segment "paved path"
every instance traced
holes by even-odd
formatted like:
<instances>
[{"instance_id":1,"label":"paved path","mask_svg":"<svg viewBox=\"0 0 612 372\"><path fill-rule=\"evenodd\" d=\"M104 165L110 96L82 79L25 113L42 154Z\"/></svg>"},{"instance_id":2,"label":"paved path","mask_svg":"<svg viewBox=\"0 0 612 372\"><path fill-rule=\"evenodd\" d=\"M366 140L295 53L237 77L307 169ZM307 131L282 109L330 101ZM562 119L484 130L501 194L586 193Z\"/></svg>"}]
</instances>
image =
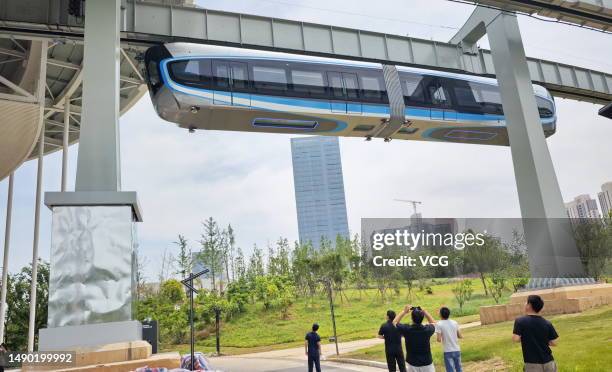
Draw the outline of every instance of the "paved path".
<instances>
[{"instance_id":1,"label":"paved path","mask_svg":"<svg viewBox=\"0 0 612 372\"><path fill-rule=\"evenodd\" d=\"M262 372L294 372L306 370L306 357L304 353L304 346L295 348L267 351L263 352L230 356L213 357L210 360L214 367L222 370L225 372L239 372L243 371ZM325 371L342 372L349 371L365 371L363 372L375 371L380 372L382 369L359 365L342 364L330 361L322 361L322 369ZM341 355L380 344L384 341L377 338L338 343L339 351ZM324 357L335 356L335 344L331 343L322 345L322 353ZM461 329L479 326L481 322L473 322L460 325Z\"/></svg>"},{"instance_id":2,"label":"paved path","mask_svg":"<svg viewBox=\"0 0 612 372\"><path fill-rule=\"evenodd\" d=\"M303 372L307 370L307 363L305 355L302 359L286 358L273 359L244 357L223 357L211 358L210 361L213 365L213 367L226 372ZM339 363L328 361L321 361L322 370L328 372L350 372L354 371L371 372L382 372L379 368Z\"/></svg>"}]
</instances>

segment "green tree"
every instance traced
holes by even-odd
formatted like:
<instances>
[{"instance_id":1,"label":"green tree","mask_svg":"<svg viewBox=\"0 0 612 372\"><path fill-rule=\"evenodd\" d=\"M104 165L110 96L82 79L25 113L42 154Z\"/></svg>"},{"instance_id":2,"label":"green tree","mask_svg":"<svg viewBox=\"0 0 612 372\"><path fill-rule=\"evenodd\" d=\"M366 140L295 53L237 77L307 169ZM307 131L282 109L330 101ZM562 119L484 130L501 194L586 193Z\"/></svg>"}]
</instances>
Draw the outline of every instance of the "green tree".
<instances>
[{"instance_id":1,"label":"green tree","mask_svg":"<svg viewBox=\"0 0 612 372\"><path fill-rule=\"evenodd\" d=\"M310 242L304 244L300 244L296 240L292 257L292 274L293 280L299 292L304 295L308 295L312 299L315 294L318 285L316 275L318 268L317 256L318 252L314 250Z\"/></svg>"},{"instance_id":2,"label":"green tree","mask_svg":"<svg viewBox=\"0 0 612 372\"><path fill-rule=\"evenodd\" d=\"M460 308L460 313L463 313L463 308L464 304L470 300L474 291L472 287L472 282L468 278L464 280L460 281L451 289L457 301Z\"/></svg>"},{"instance_id":3,"label":"green tree","mask_svg":"<svg viewBox=\"0 0 612 372\"><path fill-rule=\"evenodd\" d=\"M275 301L275 305L280 309L281 319L286 320L289 316L289 310L294 301L294 294L290 290L284 289L286 290L281 291Z\"/></svg>"},{"instance_id":4,"label":"green tree","mask_svg":"<svg viewBox=\"0 0 612 372\"><path fill-rule=\"evenodd\" d=\"M160 298L165 301L173 305L178 304L182 304L186 297L184 288L182 284L177 280L173 279L169 279L161 285L160 292Z\"/></svg>"},{"instance_id":5,"label":"green tree","mask_svg":"<svg viewBox=\"0 0 612 372\"><path fill-rule=\"evenodd\" d=\"M514 230L512 240L508 243L505 244L505 249L508 254L508 259L506 265L507 266L504 270L514 292L525 288L528 283L530 275L526 243L524 234Z\"/></svg>"},{"instance_id":6,"label":"green tree","mask_svg":"<svg viewBox=\"0 0 612 372\"><path fill-rule=\"evenodd\" d=\"M574 225L574 234L582 263L587 276L591 277L597 280L600 279L612 257L612 216L602 220L596 219L586 221L582 221Z\"/></svg>"},{"instance_id":7,"label":"green tree","mask_svg":"<svg viewBox=\"0 0 612 372\"><path fill-rule=\"evenodd\" d=\"M5 342L9 350L17 351L27 349L27 341L29 318L30 292L30 287L32 280L32 268L30 264L29 266L22 268L20 272L8 276L7 299L6 298L7 309L5 335ZM35 335L38 335L38 330L47 326L47 316L49 288L49 263L43 261L39 259L37 277L37 296L35 324ZM35 345L38 345L38 336L35 337Z\"/></svg>"},{"instance_id":8,"label":"green tree","mask_svg":"<svg viewBox=\"0 0 612 372\"><path fill-rule=\"evenodd\" d=\"M203 224L204 231L201 235L201 250L198 257L210 271L210 276L212 284L212 288L216 291L217 289L216 284L216 280L222 269L223 254L222 249L223 239L221 231L219 229L217 222L210 216Z\"/></svg>"},{"instance_id":9,"label":"green tree","mask_svg":"<svg viewBox=\"0 0 612 372\"><path fill-rule=\"evenodd\" d=\"M498 305L500 300L503 295L503 293L506 289L506 279L501 272L494 272L487 280L489 284L488 286L490 291L491 296L495 301Z\"/></svg>"},{"instance_id":10,"label":"green tree","mask_svg":"<svg viewBox=\"0 0 612 372\"><path fill-rule=\"evenodd\" d=\"M178 234L178 240L174 242L179 248L178 254L176 257L175 262L179 271L181 278L185 278L191 273L192 269L192 251L188 246L187 241L183 235Z\"/></svg>"},{"instance_id":11,"label":"green tree","mask_svg":"<svg viewBox=\"0 0 612 372\"><path fill-rule=\"evenodd\" d=\"M366 256L361 254L361 245L359 235L356 234L350 244L349 263L350 267L349 280L352 285L358 290L360 301L363 293L367 296L367 289L369 285L370 274L368 268L367 260Z\"/></svg>"},{"instance_id":12,"label":"green tree","mask_svg":"<svg viewBox=\"0 0 612 372\"><path fill-rule=\"evenodd\" d=\"M267 266L267 273L271 275L278 275L279 273L278 258L277 260L275 248L272 244L268 243L268 252L267 259L268 257Z\"/></svg>"},{"instance_id":13,"label":"green tree","mask_svg":"<svg viewBox=\"0 0 612 372\"><path fill-rule=\"evenodd\" d=\"M234 275L238 280L247 278L246 277L246 267L245 258L242 250L239 246L236 250L236 254L234 262Z\"/></svg>"},{"instance_id":14,"label":"green tree","mask_svg":"<svg viewBox=\"0 0 612 372\"><path fill-rule=\"evenodd\" d=\"M263 304L265 309L268 310L272 307L273 304L280 291L276 283L268 276L257 276L255 280L255 292L258 300L260 300Z\"/></svg>"},{"instance_id":15,"label":"green tree","mask_svg":"<svg viewBox=\"0 0 612 372\"><path fill-rule=\"evenodd\" d=\"M276 264L278 270L278 274L282 276L289 276L291 273L290 255L289 248L289 241L285 238L280 237L276 244L276 254L277 252L276 259L277 263Z\"/></svg>"},{"instance_id":16,"label":"green tree","mask_svg":"<svg viewBox=\"0 0 612 372\"><path fill-rule=\"evenodd\" d=\"M348 276L348 263L346 259L337 248L335 249L331 249L325 252L319 257L320 265L319 264L320 270L318 277L319 279L331 281L335 293L340 296L341 303L346 299L348 303L348 298L343 291L346 279Z\"/></svg>"},{"instance_id":17,"label":"green tree","mask_svg":"<svg viewBox=\"0 0 612 372\"><path fill-rule=\"evenodd\" d=\"M221 320L231 320L239 311L238 305L234 302L214 292L208 291L203 291L197 295L196 299L198 315L198 319L205 325L211 325L215 323L217 309L220 312Z\"/></svg>"},{"instance_id":18,"label":"green tree","mask_svg":"<svg viewBox=\"0 0 612 372\"><path fill-rule=\"evenodd\" d=\"M186 342L188 333L187 329L188 323L188 308L186 304L180 305L168 301L164 294L160 293L156 295L152 295L136 303L136 319L141 321L148 318L157 320L159 329L160 342L166 344L181 344Z\"/></svg>"},{"instance_id":19,"label":"green tree","mask_svg":"<svg viewBox=\"0 0 612 372\"><path fill-rule=\"evenodd\" d=\"M226 229L227 235L227 241L229 250L226 258L226 262L229 261L231 269L231 281L234 281L236 276L236 256L237 258L236 246L235 239L236 241L234 230L230 224ZM229 273L228 271L228 280L230 280Z\"/></svg>"},{"instance_id":20,"label":"green tree","mask_svg":"<svg viewBox=\"0 0 612 372\"><path fill-rule=\"evenodd\" d=\"M221 238L219 243L220 251L220 255L221 265L220 270L225 272L225 278L228 283L230 280L230 258L231 252L230 241L230 237L227 229L223 229L220 233Z\"/></svg>"},{"instance_id":21,"label":"green tree","mask_svg":"<svg viewBox=\"0 0 612 372\"><path fill-rule=\"evenodd\" d=\"M249 286L245 278L238 278L238 279L229 284L226 292L227 300L237 305L237 312L243 312L246 310L246 306L249 300L249 296L250 290Z\"/></svg>"},{"instance_id":22,"label":"green tree","mask_svg":"<svg viewBox=\"0 0 612 372\"><path fill-rule=\"evenodd\" d=\"M467 246L465 249L465 262L474 272L478 273L486 295L489 295L486 283L486 274L490 273L502 268L504 260L504 253L501 247L501 243L499 239L486 234L483 238L484 244L480 246L476 245Z\"/></svg>"},{"instance_id":23,"label":"green tree","mask_svg":"<svg viewBox=\"0 0 612 372\"><path fill-rule=\"evenodd\" d=\"M259 276L263 276L265 273L263 260L263 254L261 250L254 244L253 252L250 257L249 263L247 271L247 276L250 282L254 282L255 278Z\"/></svg>"}]
</instances>

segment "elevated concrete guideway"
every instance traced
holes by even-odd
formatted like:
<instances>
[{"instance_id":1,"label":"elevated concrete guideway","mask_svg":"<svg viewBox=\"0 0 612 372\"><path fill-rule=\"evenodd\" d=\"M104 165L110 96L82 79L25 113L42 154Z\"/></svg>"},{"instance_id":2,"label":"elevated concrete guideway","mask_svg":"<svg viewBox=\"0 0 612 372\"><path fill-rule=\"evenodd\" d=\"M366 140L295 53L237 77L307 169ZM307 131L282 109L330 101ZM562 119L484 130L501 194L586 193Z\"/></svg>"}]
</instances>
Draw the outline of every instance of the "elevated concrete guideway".
<instances>
[{"instance_id":1,"label":"elevated concrete guideway","mask_svg":"<svg viewBox=\"0 0 612 372\"><path fill-rule=\"evenodd\" d=\"M612 0L460 0L485 6L489 6L509 11L531 14L535 14L565 22L604 31L612 31Z\"/></svg>"},{"instance_id":2,"label":"elevated concrete guideway","mask_svg":"<svg viewBox=\"0 0 612 372\"><path fill-rule=\"evenodd\" d=\"M459 48L457 44L309 23L243 14L215 11L192 7L175 7L149 2L123 0L122 19L122 37L124 41L145 47L154 43L173 41L185 41L264 49L348 59L363 60L494 77L495 72L490 51L481 49L467 51ZM554 95L602 104L612 101L612 74L539 59L527 58L532 82L545 85ZM61 11L61 1L30 0L32 10L28 12L18 12L20 0L5 0L4 11L0 6L0 33L19 35L33 35L81 40L83 31L81 19L74 18Z\"/></svg>"}]
</instances>

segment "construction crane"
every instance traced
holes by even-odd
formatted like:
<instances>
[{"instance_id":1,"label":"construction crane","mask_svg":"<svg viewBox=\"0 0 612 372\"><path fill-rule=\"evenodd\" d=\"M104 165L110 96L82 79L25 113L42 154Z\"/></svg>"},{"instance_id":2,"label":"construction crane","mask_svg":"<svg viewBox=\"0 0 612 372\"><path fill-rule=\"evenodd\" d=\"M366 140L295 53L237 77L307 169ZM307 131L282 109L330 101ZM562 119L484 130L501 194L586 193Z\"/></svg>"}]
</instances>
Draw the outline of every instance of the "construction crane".
<instances>
[{"instance_id":1,"label":"construction crane","mask_svg":"<svg viewBox=\"0 0 612 372\"><path fill-rule=\"evenodd\" d=\"M417 204L422 204L422 202L418 201L410 200L398 199L394 199L394 201L409 203L411 203L413 206L414 211L414 215L417 215Z\"/></svg>"}]
</instances>

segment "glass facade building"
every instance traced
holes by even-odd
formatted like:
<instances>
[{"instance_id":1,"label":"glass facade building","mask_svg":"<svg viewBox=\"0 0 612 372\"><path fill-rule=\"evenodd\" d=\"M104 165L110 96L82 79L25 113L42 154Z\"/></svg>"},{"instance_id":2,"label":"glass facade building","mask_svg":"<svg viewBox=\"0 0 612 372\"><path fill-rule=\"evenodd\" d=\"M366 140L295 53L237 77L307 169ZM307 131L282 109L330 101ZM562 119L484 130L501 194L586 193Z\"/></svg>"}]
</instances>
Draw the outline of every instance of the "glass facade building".
<instances>
[{"instance_id":1,"label":"glass facade building","mask_svg":"<svg viewBox=\"0 0 612 372\"><path fill-rule=\"evenodd\" d=\"M299 235L299 239L301 243L311 242L315 248L320 247L321 238L325 238L335 242L337 235L349 238L347 215L339 141L338 137L314 137L291 138L292 161Z\"/></svg>"}]
</instances>

